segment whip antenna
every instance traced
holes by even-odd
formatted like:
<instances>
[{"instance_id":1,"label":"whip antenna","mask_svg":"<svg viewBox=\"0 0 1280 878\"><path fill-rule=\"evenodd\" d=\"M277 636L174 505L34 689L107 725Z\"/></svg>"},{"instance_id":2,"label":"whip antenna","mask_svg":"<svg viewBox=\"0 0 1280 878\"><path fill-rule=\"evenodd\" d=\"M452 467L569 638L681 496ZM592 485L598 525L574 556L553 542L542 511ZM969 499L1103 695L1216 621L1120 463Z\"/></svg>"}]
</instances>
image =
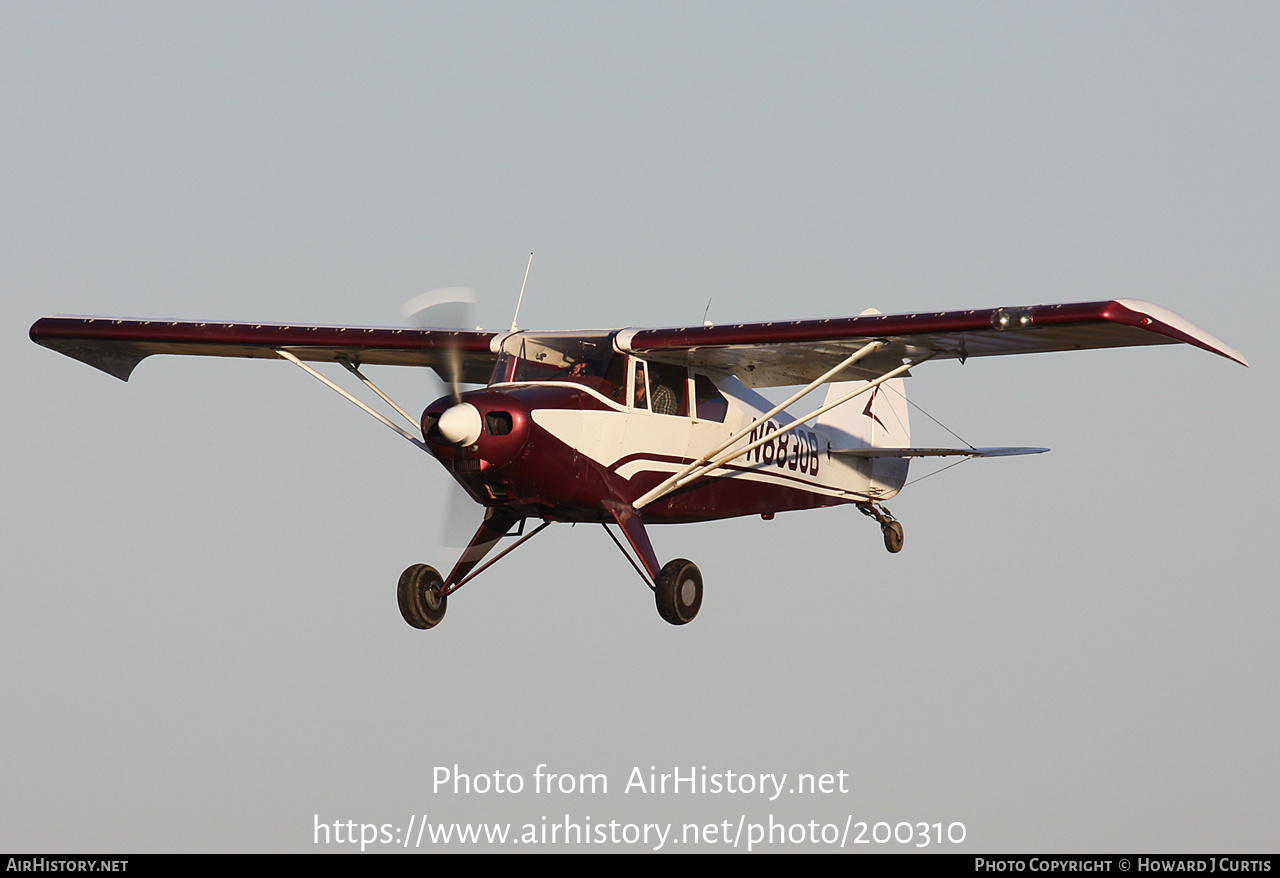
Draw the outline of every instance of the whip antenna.
<instances>
[{"instance_id":1,"label":"whip antenna","mask_svg":"<svg viewBox=\"0 0 1280 878\"><path fill-rule=\"evenodd\" d=\"M513 333L517 331L517 323L518 315L522 301L533 257L533 252L531 252L529 258L524 279L518 299L516 308L511 327L509 331Z\"/></svg>"}]
</instances>

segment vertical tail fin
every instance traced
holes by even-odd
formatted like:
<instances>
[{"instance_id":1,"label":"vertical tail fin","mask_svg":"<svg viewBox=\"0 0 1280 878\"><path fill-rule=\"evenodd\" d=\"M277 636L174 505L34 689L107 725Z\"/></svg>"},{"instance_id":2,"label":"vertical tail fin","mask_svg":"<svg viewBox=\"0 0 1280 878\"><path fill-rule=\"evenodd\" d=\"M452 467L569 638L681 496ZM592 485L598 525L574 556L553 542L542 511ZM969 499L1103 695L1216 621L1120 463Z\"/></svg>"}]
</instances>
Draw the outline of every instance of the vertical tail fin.
<instances>
[{"instance_id":1,"label":"vertical tail fin","mask_svg":"<svg viewBox=\"0 0 1280 878\"><path fill-rule=\"evenodd\" d=\"M904 378L891 379L827 412L817 419L816 424L835 448L910 448L910 430ZM889 497L899 491L906 480L909 461L903 458L882 457L855 461L855 465L869 480L872 494ZM867 381L836 382L830 385L825 402L830 402L866 385Z\"/></svg>"}]
</instances>

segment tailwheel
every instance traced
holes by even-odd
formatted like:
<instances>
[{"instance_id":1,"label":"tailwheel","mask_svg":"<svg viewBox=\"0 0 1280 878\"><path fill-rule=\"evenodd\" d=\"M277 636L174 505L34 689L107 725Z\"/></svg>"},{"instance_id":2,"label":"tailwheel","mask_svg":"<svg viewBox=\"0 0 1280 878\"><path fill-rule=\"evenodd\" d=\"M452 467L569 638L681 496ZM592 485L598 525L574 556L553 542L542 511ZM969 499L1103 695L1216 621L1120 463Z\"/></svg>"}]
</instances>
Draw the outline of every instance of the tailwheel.
<instances>
[{"instance_id":1,"label":"tailwheel","mask_svg":"<svg viewBox=\"0 0 1280 878\"><path fill-rule=\"evenodd\" d=\"M900 552L903 546L904 538L904 532L901 523L896 520L892 520L882 524L881 528L886 549L891 553L896 553Z\"/></svg>"},{"instance_id":2,"label":"tailwheel","mask_svg":"<svg viewBox=\"0 0 1280 878\"><path fill-rule=\"evenodd\" d=\"M447 606L447 597L442 595L443 581L437 570L424 564L415 564L406 569L400 577L397 591L399 607L404 620L415 629L431 629L444 618Z\"/></svg>"},{"instance_id":3,"label":"tailwheel","mask_svg":"<svg viewBox=\"0 0 1280 878\"><path fill-rule=\"evenodd\" d=\"M904 539L904 532L901 523L895 519L888 509L873 503L858 503L857 507L863 514L875 519L880 525L886 549L891 553L897 553L902 550Z\"/></svg>"},{"instance_id":4,"label":"tailwheel","mask_svg":"<svg viewBox=\"0 0 1280 878\"><path fill-rule=\"evenodd\" d=\"M656 605L659 615L670 624L681 625L688 623L697 615L702 602L703 584L699 569L694 563L685 559L675 559L664 565L657 580L655 592Z\"/></svg>"}]
</instances>

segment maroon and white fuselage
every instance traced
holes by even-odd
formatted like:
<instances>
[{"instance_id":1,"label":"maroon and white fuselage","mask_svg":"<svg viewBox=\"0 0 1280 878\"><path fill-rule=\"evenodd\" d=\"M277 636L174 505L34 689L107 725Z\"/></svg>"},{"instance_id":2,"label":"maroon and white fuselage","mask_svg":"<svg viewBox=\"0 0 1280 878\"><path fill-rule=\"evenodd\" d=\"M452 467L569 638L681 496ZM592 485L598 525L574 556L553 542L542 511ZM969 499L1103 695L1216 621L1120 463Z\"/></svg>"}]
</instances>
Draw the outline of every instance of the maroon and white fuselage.
<instances>
[{"instance_id":1,"label":"maroon and white fuselage","mask_svg":"<svg viewBox=\"0 0 1280 878\"><path fill-rule=\"evenodd\" d=\"M591 378L497 384L461 395L462 404L475 408L481 428L474 440L463 446L444 439L434 424L455 403L446 396L425 410L422 423L428 448L477 502L489 507L508 507L530 517L572 521L611 521L602 504L606 499L631 504L745 427L756 426L744 436L744 444L794 422L785 412L760 421L773 404L732 376L715 377L690 371L683 379L675 413L655 412L636 398L635 384L644 381L644 368L627 356L626 385L619 388ZM645 523L691 522L813 508L890 497L901 487L904 465L888 478L879 478L873 461L857 461L830 454L831 438L820 426L802 426L764 441L747 454L645 506ZM697 399L696 387L710 384L717 397L691 407L686 400ZM860 412L876 413L859 401Z\"/></svg>"}]
</instances>

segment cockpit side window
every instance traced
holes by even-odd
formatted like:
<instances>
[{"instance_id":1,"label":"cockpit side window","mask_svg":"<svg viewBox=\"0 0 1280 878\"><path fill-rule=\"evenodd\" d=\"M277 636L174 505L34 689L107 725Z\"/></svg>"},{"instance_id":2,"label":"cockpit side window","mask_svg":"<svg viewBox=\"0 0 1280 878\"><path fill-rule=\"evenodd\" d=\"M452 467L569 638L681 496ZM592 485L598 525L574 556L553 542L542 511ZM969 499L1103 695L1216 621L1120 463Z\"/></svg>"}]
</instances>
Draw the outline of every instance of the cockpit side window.
<instances>
[{"instance_id":1,"label":"cockpit side window","mask_svg":"<svg viewBox=\"0 0 1280 878\"><path fill-rule=\"evenodd\" d=\"M649 406L648 399L648 387L646 365L644 361L633 360L634 365L633 376L633 390L631 395L632 407L641 410L647 410Z\"/></svg>"},{"instance_id":2,"label":"cockpit side window","mask_svg":"<svg viewBox=\"0 0 1280 878\"><path fill-rule=\"evenodd\" d=\"M687 417L689 413L687 371L685 367L659 363L650 363L649 388L651 410L659 414L683 416Z\"/></svg>"},{"instance_id":3,"label":"cockpit side window","mask_svg":"<svg viewBox=\"0 0 1280 878\"><path fill-rule=\"evenodd\" d=\"M688 371L685 367L632 359L634 363L631 398L632 408L640 410L649 410L658 414L688 417L690 412Z\"/></svg>"}]
</instances>

